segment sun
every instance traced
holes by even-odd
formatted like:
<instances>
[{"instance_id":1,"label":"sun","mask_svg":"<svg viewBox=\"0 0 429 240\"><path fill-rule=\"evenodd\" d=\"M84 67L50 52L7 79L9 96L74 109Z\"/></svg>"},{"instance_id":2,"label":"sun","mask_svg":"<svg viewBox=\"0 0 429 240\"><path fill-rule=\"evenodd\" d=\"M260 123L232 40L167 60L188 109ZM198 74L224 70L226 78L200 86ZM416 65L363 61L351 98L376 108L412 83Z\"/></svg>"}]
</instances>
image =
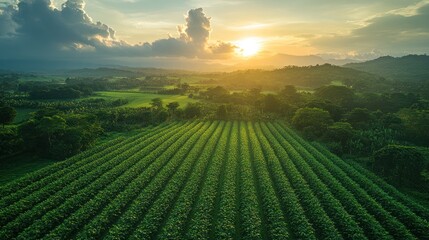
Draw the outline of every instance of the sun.
<instances>
[{"instance_id":1,"label":"sun","mask_svg":"<svg viewBox=\"0 0 429 240\"><path fill-rule=\"evenodd\" d=\"M239 40L234 42L237 47L236 49L236 53L241 56L246 57L250 57L255 55L260 51L261 47L261 41L259 38L251 37L252 38L247 38Z\"/></svg>"}]
</instances>

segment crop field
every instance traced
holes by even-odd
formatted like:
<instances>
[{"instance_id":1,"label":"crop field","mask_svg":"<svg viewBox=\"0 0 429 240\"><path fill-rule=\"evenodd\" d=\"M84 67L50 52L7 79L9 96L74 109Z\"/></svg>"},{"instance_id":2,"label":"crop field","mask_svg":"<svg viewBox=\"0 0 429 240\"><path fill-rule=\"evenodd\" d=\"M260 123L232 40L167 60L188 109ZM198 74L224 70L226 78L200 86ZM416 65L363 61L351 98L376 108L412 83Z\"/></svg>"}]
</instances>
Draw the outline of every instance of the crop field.
<instances>
[{"instance_id":1,"label":"crop field","mask_svg":"<svg viewBox=\"0 0 429 240\"><path fill-rule=\"evenodd\" d=\"M97 92L95 96L90 98L103 98L109 100L123 99L128 100L128 103L121 107L129 107L133 108L142 107L149 107L152 99L157 98L161 98L164 104L165 105L171 102L178 102L180 105L180 107L184 107L188 103L198 102L197 100L190 98L185 95L162 95L154 93L133 92L129 91L105 91L101 92Z\"/></svg>"},{"instance_id":2,"label":"crop field","mask_svg":"<svg viewBox=\"0 0 429 240\"><path fill-rule=\"evenodd\" d=\"M429 211L411 200L371 173L355 164L340 159L322 147L305 141L280 122L195 121L170 123L146 129L133 136L126 138L120 137L93 148L68 160L51 165L12 182L0 188L0 239L337 239L429 239Z\"/></svg>"}]
</instances>

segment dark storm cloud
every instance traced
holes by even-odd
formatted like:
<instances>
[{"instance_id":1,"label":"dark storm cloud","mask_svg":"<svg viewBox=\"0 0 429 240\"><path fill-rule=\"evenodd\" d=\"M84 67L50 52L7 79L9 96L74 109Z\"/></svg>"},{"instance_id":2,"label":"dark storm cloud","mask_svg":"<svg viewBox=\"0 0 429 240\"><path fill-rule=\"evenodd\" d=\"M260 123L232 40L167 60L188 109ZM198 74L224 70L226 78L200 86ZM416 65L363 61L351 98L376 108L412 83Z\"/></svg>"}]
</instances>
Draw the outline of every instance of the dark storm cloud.
<instances>
[{"instance_id":1,"label":"dark storm cloud","mask_svg":"<svg viewBox=\"0 0 429 240\"><path fill-rule=\"evenodd\" d=\"M95 22L85 11L85 2L81 0L69 0L62 4L61 9L55 8L50 0L21 0L15 5L2 5L0 13L0 49L2 53L2 58L49 57L64 58L85 56L90 58L105 57L143 57L160 56L177 57L222 58L233 52L234 46L228 43L220 43L210 46L209 41L211 28L210 21L201 8L190 10L185 19L187 24L178 27L178 37L171 37L157 40L152 43L146 43L138 45L132 45L118 39L115 35L115 31L107 25L100 22Z\"/></svg>"},{"instance_id":2,"label":"dark storm cloud","mask_svg":"<svg viewBox=\"0 0 429 240\"><path fill-rule=\"evenodd\" d=\"M15 32L16 24L12 19L12 15L14 11L14 9L12 5L8 5L5 3L1 3L0 1L0 38L3 37L7 37L13 35Z\"/></svg>"},{"instance_id":3,"label":"dark storm cloud","mask_svg":"<svg viewBox=\"0 0 429 240\"><path fill-rule=\"evenodd\" d=\"M416 9L413 14L395 13L389 13L382 16L376 17L369 20L364 27L358 28L353 30L347 35L336 35L327 37L315 38L312 43L317 46L334 50L342 49L347 50L353 50L357 52L369 52L375 50L383 52L385 54L402 54L406 52L411 53L424 53L429 52L429 4L426 4Z\"/></svg>"}]
</instances>

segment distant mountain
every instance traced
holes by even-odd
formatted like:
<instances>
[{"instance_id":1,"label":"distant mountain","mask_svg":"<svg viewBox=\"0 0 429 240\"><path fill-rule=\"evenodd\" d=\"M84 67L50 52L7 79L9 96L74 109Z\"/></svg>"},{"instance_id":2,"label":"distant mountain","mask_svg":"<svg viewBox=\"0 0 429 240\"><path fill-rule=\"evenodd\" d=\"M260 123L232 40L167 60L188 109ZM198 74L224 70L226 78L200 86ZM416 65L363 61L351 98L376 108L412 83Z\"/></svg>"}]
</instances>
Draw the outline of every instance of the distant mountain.
<instances>
[{"instance_id":1,"label":"distant mountain","mask_svg":"<svg viewBox=\"0 0 429 240\"><path fill-rule=\"evenodd\" d=\"M284 54L277 54L272 56L259 58L252 58L236 65L235 68L238 69L270 69L281 68L285 66L309 66L322 65L326 63L339 66L348 63L358 62L350 59L325 59L319 56L313 55L304 56L300 56Z\"/></svg>"},{"instance_id":2,"label":"distant mountain","mask_svg":"<svg viewBox=\"0 0 429 240\"><path fill-rule=\"evenodd\" d=\"M419 81L424 80L429 80L429 56L425 55L409 55L402 57L397 57L397 58L389 56L381 57L377 59L365 62L359 63L352 63L344 65L344 67L351 68L379 75L389 79L396 80L404 81L415 80Z\"/></svg>"},{"instance_id":3,"label":"distant mountain","mask_svg":"<svg viewBox=\"0 0 429 240\"><path fill-rule=\"evenodd\" d=\"M272 70L244 70L227 73L219 74L219 76L213 78L233 89L235 88L240 89L246 88L249 89L259 87L265 90L278 90L282 88L286 85L295 85L312 89L326 85L333 84L343 84L353 88L359 91L381 91L388 90L389 84L385 79L377 75L353 69L327 64L322 65L297 67L299 66L290 66Z\"/></svg>"}]
</instances>

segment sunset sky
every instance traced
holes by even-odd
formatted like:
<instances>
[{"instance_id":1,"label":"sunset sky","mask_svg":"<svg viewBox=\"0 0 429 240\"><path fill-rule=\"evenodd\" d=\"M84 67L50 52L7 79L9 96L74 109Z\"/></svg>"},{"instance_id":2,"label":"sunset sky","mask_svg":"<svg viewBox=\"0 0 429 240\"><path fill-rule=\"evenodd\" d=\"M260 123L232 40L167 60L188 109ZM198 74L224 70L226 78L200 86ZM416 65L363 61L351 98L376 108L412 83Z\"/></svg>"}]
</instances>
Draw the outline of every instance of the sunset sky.
<instances>
[{"instance_id":1,"label":"sunset sky","mask_svg":"<svg viewBox=\"0 0 429 240\"><path fill-rule=\"evenodd\" d=\"M37 59L51 59L56 58L73 59L83 57L87 59L110 59L157 58L199 59L203 61L236 60L244 58L261 57L281 53L295 55L319 55L326 58L370 59L383 55L399 56L411 53L424 54L429 52L429 0L386 0L382 1L364 0L355 1L333 0L320 1L316 0L288 1L260 0L220 0L216 1L202 0L173 1L161 0L154 1L144 0L93 0L85 2L81 0L56 1L42 0L22 0L20 1L1 1L0 8L0 58Z\"/></svg>"}]
</instances>

